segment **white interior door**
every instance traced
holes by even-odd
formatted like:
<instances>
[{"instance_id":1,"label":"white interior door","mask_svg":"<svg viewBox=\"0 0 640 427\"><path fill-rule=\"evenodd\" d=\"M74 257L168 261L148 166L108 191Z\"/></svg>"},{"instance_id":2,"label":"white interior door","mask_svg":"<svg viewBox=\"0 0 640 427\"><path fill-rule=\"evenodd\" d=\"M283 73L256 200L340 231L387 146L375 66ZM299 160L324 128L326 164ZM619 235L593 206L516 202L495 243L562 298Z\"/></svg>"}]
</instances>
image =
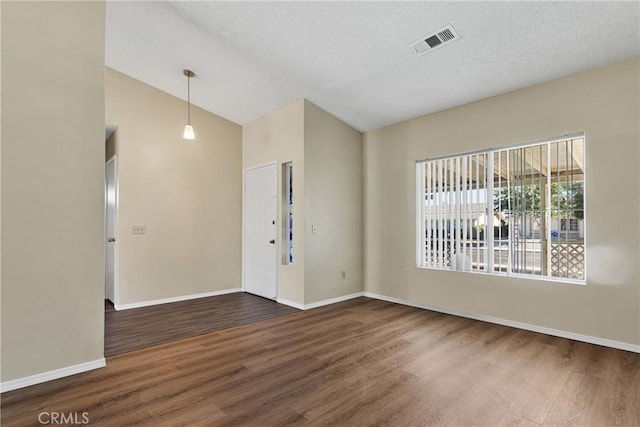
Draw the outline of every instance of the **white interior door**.
<instances>
[{"instance_id":1,"label":"white interior door","mask_svg":"<svg viewBox=\"0 0 640 427\"><path fill-rule=\"evenodd\" d=\"M243 244L244 260L244 291L272 299L277 298L277 287L276 268L277 264L276 247L277 185L277 164L272 164L267 166L245 170L244 175L244 240Z\"/></svg>"},{"instance_id":2,"label":"white interior door","mask_svg":"<svg viewBox=\"0 0 640 427\"><path fill-rule=\"evenodd\" d=\"M116 158L114 157L106 163L106 195L105 232L106 236L105 247L105 297L115 303L115 263L116 233L116 207L117 199L116 170Z\"/></svg>"}]
</instances>

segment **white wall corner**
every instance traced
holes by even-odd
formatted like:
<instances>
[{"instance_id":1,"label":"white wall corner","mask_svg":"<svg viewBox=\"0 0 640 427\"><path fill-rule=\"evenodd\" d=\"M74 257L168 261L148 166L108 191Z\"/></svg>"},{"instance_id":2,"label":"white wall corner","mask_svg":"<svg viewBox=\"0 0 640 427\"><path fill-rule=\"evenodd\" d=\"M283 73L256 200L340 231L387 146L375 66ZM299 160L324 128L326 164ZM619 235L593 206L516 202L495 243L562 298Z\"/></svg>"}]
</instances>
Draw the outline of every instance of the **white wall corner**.
<instances>
[{"instance_id":1,"label":"white wall corner","mask_svg":"<svg viewBox=\"0 0 640 427\"><path fill-rule=\"evenodd\" d=\"M104 357L93 361L87 362L53 370L34 375L0 383L0 393L6 392L53 380L92 370L104 367L106 366L106 361Z\"/></svg>"}]
</instances>

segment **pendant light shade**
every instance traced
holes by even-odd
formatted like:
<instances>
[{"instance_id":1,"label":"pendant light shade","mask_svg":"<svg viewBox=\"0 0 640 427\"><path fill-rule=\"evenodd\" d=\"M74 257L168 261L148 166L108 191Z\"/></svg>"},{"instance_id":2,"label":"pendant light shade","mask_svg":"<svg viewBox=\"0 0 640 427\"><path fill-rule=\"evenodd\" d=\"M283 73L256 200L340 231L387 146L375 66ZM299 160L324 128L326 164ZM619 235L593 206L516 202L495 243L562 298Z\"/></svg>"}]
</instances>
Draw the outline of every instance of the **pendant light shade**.
<instances>
[{"instance_id":1,"label":"pendant light shade","mask_svg":"<svg viewBox=\"0 0 640 427\"><path fill-rule=\"evenodd\" d=\"M193 140L195 139L195 135L194 130L192 125L188 124L186 125L185 125L183 133L183 138L189 140Z\"/></svg>"},{"instance_id":2,"label":"pendant light shade","mask_svg":"<svg viewBox=\"0 0 640 427\"><path fill-rule=\"evenodd\" d=\"M195 140L195 132L193 127L190 122L190 78L194 77L197 75L192 71L184 68L183 73L187 78L188 100L188 118L187 123L184 128L183 134L183 138L189 140Z\"/></svg>"}]
</instances>

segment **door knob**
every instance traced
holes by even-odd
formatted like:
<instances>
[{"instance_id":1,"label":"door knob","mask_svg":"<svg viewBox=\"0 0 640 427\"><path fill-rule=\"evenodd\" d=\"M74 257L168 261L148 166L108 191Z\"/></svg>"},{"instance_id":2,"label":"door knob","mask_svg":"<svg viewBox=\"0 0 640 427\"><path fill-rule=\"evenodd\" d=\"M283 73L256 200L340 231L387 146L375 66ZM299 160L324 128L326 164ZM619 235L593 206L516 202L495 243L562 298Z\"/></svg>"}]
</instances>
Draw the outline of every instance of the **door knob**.
<instances>
[{"instance_id":1,"label":"door knob","mask_svg":"<svg viewBox=\"0 0 640 427\"><path fill-rule=\"evenodd\" d=\"M268 242L271 244L275 244L275 239L273 239Z\"/></svg>"},{"instance_id":2,"label":"door knob","mask_svg":"<svg viewBox=\"0 0 640 427\"><path fill-rule=\"evenodd\" d=\"M116 240L116 238L115 237L111 237L107 239L107 242L115 242Z\"/></svg>"}]
</instances>

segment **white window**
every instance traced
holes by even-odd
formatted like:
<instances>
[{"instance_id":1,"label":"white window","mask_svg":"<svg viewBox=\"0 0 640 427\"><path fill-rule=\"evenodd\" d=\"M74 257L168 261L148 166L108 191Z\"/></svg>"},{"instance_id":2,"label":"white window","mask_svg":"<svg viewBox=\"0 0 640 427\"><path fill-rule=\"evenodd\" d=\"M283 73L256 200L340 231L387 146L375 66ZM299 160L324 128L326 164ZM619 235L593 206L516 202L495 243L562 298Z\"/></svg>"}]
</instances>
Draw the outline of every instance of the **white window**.
<instances>
[{"instance_id":1,"label":"white window","mask_svg":"<svg viewBox=\"0 0 640 427\"><path fill-rule=\"evenodd\" d=\"M493 149L467 154L421 161L417 162L417 263L419 267L499 274L544 277L582 281L585 277L584 256L584 184L585 180L584 161L585 134L503 149Z\"/></svg>"}]
</instances>

